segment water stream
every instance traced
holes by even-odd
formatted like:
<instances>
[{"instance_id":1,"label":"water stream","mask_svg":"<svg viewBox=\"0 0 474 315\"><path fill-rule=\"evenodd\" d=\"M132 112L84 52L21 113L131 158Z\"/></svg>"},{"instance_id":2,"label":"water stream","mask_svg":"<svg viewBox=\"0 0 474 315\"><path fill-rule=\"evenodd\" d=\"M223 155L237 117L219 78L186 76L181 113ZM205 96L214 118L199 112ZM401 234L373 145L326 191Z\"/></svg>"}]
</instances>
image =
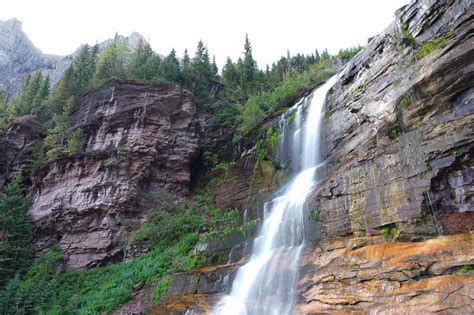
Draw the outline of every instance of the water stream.
<instances>
[{"instance_id":1,"label":"water stream","mask_svg":"<svg viewBox=\"0 0 474 315\"><path fill-rule=\"evenodd\" d=\"M280 122L280 127L283 134L280 142L280 156L290 156L292 168L295 174L290 182L281 190L281 194L264 205L264 221L258 236L254 241L252 255L246 264L240 267L233 282L231 291L218 303L213 311L214 315L261 315L270 314L275 315L294 314L295 286L298 275L298 266L302 250L305 244L305 213L304 208L307 197L314 190L316 183L315 175L319 160L319 145L321 114L327 92L337 80L335 76L325 84L313 92L312 97L303 99L289 110L294 115L293 127L291 136L283 133L290 131L284 118ZM289 149L285 149L285 135L291 141ZM304 120L303 113L304 108L307 114Z\"/></svg>"}]
</instances>

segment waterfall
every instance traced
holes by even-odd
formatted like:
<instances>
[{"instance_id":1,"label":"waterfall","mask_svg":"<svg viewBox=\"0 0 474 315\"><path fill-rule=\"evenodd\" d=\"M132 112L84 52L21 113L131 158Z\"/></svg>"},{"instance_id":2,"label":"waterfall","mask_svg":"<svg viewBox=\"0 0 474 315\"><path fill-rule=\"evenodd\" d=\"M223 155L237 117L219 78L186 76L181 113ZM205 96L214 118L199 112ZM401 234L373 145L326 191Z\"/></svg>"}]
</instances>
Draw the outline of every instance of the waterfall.
<instances>
[{"instance_id":1,"label":"waterfall","mask_svg":"<svg viewBox=\"0 0 474 315\"><path fill-rule=\"evenodd\" d=\"M337 80L335 76L321 87L314 91L307 112L307 117L303 120L302 108L305 104L304 99L295 105L292 109L295 114L295 127L290 139L294 142L291 148L291 158L297 160L292 162L296 174L289 183L282 189L282 193L264 206L264 221L258 236L254 239L253 253L246 264L240 267L233 282L231 292L220 300L212 312L216 315L241 315L290 314L294 313L295 286L298 275L298 266L302 250L305 244L304 217L304 207L307 197L314 190L316 183L315 174L319 160L319 143L321 114L327 92ZM280 126L286 127L285 122L280 122Z\"/></svg>"}]
</instances>

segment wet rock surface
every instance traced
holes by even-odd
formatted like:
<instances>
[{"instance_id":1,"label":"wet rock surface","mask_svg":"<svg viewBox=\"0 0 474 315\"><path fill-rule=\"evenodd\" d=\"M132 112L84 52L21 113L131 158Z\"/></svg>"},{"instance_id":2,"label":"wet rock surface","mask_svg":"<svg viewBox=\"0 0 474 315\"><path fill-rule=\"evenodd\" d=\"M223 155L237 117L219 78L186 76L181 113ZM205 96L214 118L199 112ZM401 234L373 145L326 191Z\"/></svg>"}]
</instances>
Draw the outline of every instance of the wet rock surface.
<instances>
[{"instance_id":1,"label":"wet rock surface","mask_svg":"<svg viewBox=\"0 0 474 315\"><path fill-rule=\"evenodd\" d=\"M299 285L300 299L298 305L298 314L310 314L334 312L355 312L363 314L374 313L394 314L399 313L431 313L442 312L446 314L471 314L474 310L473 302L474 296L474 274L470 272L463 272L462 266L472 265L474 261L474 253L471 248L474 243L474 235L470 233L438 238L422 242L404 243L378 243L362 246L360 245L378 241L374 238L354 239L350 241L335 241L322 244L322 248L317 248L307 251L303 259Z\"/></svg>"},{"instance_id":2,"label":"wet rock surface","mask_svg":"<svg viewBox=\"0 0 474 315\"><path fill-rule=\"evenodd\" d=\"M395 222L406 239L443 233L443 223L438 217L447 213L466 213L474 211L472 153L474 134L474 96L472 83L474 79L474 44L471 32L473 10L466 1L414 1L397 12L397 20L382 33L371 40L367 47L346 66L333 90L329 93L322 138L327 163L321 171L324 181L313 201L313 207L321 212L322 226L327 237L346 235L370 235L374 230ZM424 45L441 38L444 43L426 55L420 55Z\"/></svg>"},{"instance_id":3,"label":"wet rock surface","mask_svg":"<svg viewBox=\"0 0 474 315\"><path fill-rule=\"evenodd\" d=\"M297 314L311 314L344 313L364 314L381 313L386 314L415 313L420 314L440 312L447 314L471 314L474 310L472 302L474 298L474 275L472 271L467 271L462 267L474 265L474 253L472 249L474 238L472 232L437 238L420 242L388 242L381 237L367 237L326 241L315 247L308 247L302 259L300 277L298 285ZM168 292L161 307L154 308L150 312L154 314L183 314L190 309L199 314L210 314L213 306L218 302L222 294L216 292L216 283L221 283L225 273L235 269L239 264L233 264L197 269L190 272L177 275L176 285L172 286Z\"/></svg>"},{"instance_id":4,"label":"wet rock surface","mask_svg":"<svg viewBox=\"0 0 474 315\"><path fill-rule=\"evenodd\" d=\"M77 268L88 267L105 263L121 252L121 241L130 230L137 227L146 220L149 211L154 205L153 197L165 189L179 199L187 194L191 179L191 166L199 151L199 137L201 129L197 119L196 102L191 93L172 85L150 85L127 81L111 81L97 90L90 91L83 96L72 117L72 129L81 128L86 136L83 152L70 156L64 156L48 163L34 175L34 203L30 212L38 228L35 243L36 251L42 251L55 242L59 242L69 266Z\"/></svg>"}]
</instances>

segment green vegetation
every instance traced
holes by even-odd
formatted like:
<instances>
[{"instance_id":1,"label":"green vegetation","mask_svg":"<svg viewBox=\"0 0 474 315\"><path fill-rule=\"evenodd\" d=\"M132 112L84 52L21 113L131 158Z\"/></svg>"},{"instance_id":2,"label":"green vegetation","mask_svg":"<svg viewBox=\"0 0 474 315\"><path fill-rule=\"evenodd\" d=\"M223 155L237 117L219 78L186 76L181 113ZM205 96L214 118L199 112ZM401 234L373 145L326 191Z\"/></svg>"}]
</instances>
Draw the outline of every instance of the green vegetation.
<instances>
[{"instance_id":1,"label":"green vegetation","mask_svg":"<svg viewBox=\"0 0 474 315\"><path fill-rule=\"evenodd\" d=\"M474 265L472 264L468 265L464 265L460 267L459 271L462 273L470 273L474 272Z\"/></svg>"},{"instance_id":2,"label":"green vegetation","mask_svg":"<svg viewBox=\"0 0 474 315\"><path fill-rule=\"evenodd\" d=\"M22 177L20 171L6 187L4 192L0 194L0 287L10 278L18 274L22 274L29 267L32 257L31 243L32 233L32 227L28 211L30 204L30 200L22 196Z\"/></svg>"},{"instance_id":3,"label":"green vegetation","mask_svg":"<svg viewBox=\"0 0 474 315\"><path fill-rule=\"evenodd\" d=\"M126 245L125 251L133 246L136 248L145 247L150 251L133 258L113 265L81 271L61 268L62 256L59 248L54 247L45 253L26 271L11 278L0 291L0 314L30 313L51 314L93 314L111 311L131 298L134 285L143 284L147 287L152 287L152 300L157 304L162 294L165 293L172 280L171 273L181 270L188 270L204 263L207 258L193 252L193 248L199 241L214 238L221 238L231 233L244 232L244 228L238 225L239 216L237 211L224 212L212 205L212 196L206 195L196 196L195 202L176 204L169 193L164 192L154 198L158 203L156 209L151 215L149 222L131 234ZM208 231L199 234L203 230Z\"/></svg>"},{"instance_id":4,"label":"green vegetation","mask_svg":"<svg viewBox=\"0 0 474 315\"><path fill-rule=\"evenodd\" d=\"M399 108L402 109L406 108L411 102L411 99L409 95L408 94L406 95L400 100L399 104Z\"/></svg>"},{"instance_id":5,"label":"green vegetation","mask_svg":"<svg viewBox=\"0 0 474 315\"><path fill-rule=\"evenodd\" d=\"M417 59L420 60L422 59L433 52L443 47L447 44L448 39L452 36L454 30L450 30L449 32L437 38L430 40L422 42L417 51L416 56Z\"/></svg>"},{"instance_id":6,"label":"green vegetation","mask_svg":"<svg viewBox=\"0 0 474 315\"><path fill-rule=\"evenodd\" d=\"M394 239L396 237L398 230L397 226L393 223L389 224L388 224L380 228L380 232L383 237L388 240Z\"/></svg>"},{"instance_id":7,"label":"green vegetation","mask_svg":"<svg viewBox=\"0 0 474 315\"><path fill-rule=\"evenodd\" d=\"M399 19L401 34L402 32L402 45L405 44L405 46L417 47L417 43L412 34L409 32L408 27L401 19Z\"/></svg>"}]
</instances>

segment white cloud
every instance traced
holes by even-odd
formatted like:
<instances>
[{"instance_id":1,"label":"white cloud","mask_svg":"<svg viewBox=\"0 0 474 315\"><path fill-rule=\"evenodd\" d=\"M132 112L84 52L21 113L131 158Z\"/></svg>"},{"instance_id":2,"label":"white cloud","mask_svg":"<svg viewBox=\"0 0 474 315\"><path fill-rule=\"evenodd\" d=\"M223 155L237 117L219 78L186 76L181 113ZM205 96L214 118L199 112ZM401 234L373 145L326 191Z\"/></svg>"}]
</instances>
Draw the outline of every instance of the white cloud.
<instances>
[{"instance_id":1,"label":"white cloud","mask_svg":"<svg viewBox=\"0 0 474 315\"><path fill-rule=\"evenodd\" d=\"M330 52L337 52L338 49L366 43L367 38L379 33L393 21L395 10L410 0L357 0L312 0L273 0L170 0L166 1L138 0L83 0L79 1L51 0L1 0L0 21L15 17L22 21L24 30L35 45L44 52L63 55L71 53L81 44L86 43L93 44L111 37L117 32L127 35L134 31L141 33L151 44L155 51L166 54L174 47L180 56L187 47L193 55L198 40L202 39L208 46L211 54L215 55L219 65L223 64L228 55L235 61L242 53L245 33L249 34L255 57L260 67L277 59L289 49L292 53L310 53L317 49L328 48Z\"/></svg>"}]
</instances>

